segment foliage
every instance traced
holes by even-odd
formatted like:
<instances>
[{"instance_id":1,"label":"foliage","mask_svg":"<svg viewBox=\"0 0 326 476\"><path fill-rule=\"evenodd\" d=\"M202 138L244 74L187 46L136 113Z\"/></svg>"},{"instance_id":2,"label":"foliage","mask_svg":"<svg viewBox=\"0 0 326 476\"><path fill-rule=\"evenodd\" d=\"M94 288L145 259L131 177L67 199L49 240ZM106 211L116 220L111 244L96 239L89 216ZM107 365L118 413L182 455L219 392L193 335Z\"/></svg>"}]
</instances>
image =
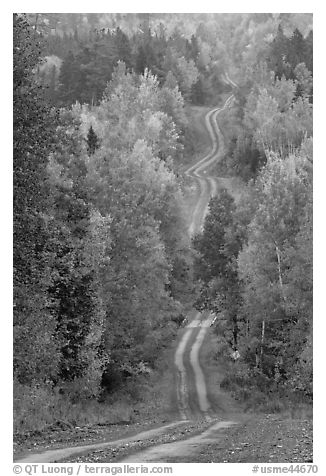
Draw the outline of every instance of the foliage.
<instances>
[{"instance_id":1,"label":"foliage","mask_svg":"<svg viewBox=\"0 0 326 476\"><path fill-rule=\"evenodd\" d=\"M237 273L236 261L241 244L241 234L235 220L235 205L233 197L225 189L221 189L215 197L211 199L209 206L209 213L206 217L202 234L194 238L194 247L200 253L195 263L195 277L201 281L201 295L197 303L200 308L208 309L220 317L218 325L222 325L225 333L230 333L229 340L234 349L237 350L239 325L237 316L240 303L239 285Z\"/></svg>"},{"instance_id":2,"label":"foliage","mask_svg":"<svg viewBox=\"0 0 326 476\"><path fill-rule=\"evenodd\" d=\"M196 237L194 244L199 253L196 263L197 278L201 286L201 295L198 305L212 310L216 315L216 331L223 334L230 347L240 351L239 374L243 381L238 385L247 386L252 381L244 396L247 400L255 385L266 392L294 392L312 398L312 355L311 351L312 307L312 76L312 35L309 22L298 26L298 18L290 15L268 15L264 18L249 14L239 20L228 16L228 21L236 26L233 37L228 42L229 53L238 63L238 67L233 69L239 87L234 92L235 98L231 110L224 111L222 126L228 148L225 163L230 173L240 175L247 183L246 190L240 199L231 206L221 194L211 203L202 234ZM204 29L203 38L209 32Z\"/></svg>"},{"instance_id":3,"label":"foliage","mask_svg":"<svg viewBox=\"0 0 326 476\"><path fill-rule=\"evenodd\" d=\"M62 106L73 104L77 101L83 103L98 104L108 81L112 79L113 72L119 61L124 62L129 71L133 70L138 74L142 74L149 69L158 79L161 86L165 83L169 75L173 74L178 87L185 99L200 102L215 101L216 92L223 91L225 85L221 79L225 66L226 48L221 38L217 38L212 30L221 19L216 19L210 24L208 32L206 27L200 18L191 25L191 33L184 35L180 29L180 23L187 30L187 21L180 17L179 24L175 22L175 18L166 18L170 15L162 14L162 18L157 22L154 14L141 14L127 15L117 21L112 14L93 15L89 14L38 14L36 18L29 14L31 20L42 33L45 39L45 53L47 58L57 58L54 69L50 66L54 60L47 61L48 66L39 70L40 77L44 84L48 84L48 96L56 104Z\"/></svg>"},{"instance_id":4,"label":"foliage","mask_svg":"<svg viewBox=\"0 0 326 476\"><path fill-rule=\"evenodd\" d=\"M18 379L23 383L30 383L34 381L44 381L56 375L59 357L57 344L55 338L55 323L49 310L50 301L45 289L51 284L51 264L54 258L49 242L50 234L50 221L47 215L48 195L48 185L46 169L49 151L54 150L56 117L52 115L43 97L42 92L33 79L33 72L39 61L40 42L22 16L14 15L14 161L13 165L14 187L14 200L13 204L14 216L13 226L14 238L14 369Z\"/></svg>"},{"instance_id":5,"label":"foliage","mask_svg":"<svg viewBox=\"0 0 326 476\"><path fill-rule=\"evenodd\" d=\"M312 309L311 293L312 289L311 275L312 257L310 248L311 234L311 210L309 204L311 196L311 164L303 151L283 159L276 156L270 157L257 182L259 203L248 229L248 240L239 255L239 274L244 283L243 297L244 303L243 308L248 324L246 339L247 344L246 357L254 365L258 366L269 376L275 376L274 371L280 372L283 379L288 379L304 344L311 325ZM302 280L300 298L298 302L295 297L299 292L298 272ZM297 249L304 238L306 248Z\"/></svg>"},{"instance_id":6,"label":"foliage","mask_svg":"<svg viewBox=\"0 0 326 476\"><path fill-rule=\"evenodd\" d=\"M92 193L92 206L110 221L110 248L108 252L109 264L102 270L99 291L105 316L104 348L110 350L110 372L106 372L105 385L109 386L116 373L126 376L134 373L141 362L152 365L158 352L175 330L174 318L181 312L182 306L178 299L189 299L190 289L184 284L188 275L177 271L189 260L189 254L185 228L182 217L182 196L180 187L171 169L172 160L181 146L172 118L160 110L166 98L170 99L171 110L182 112L182 105L177 89L167 91L165 87L160 89L157 79L146 70L141 76L128 72L124 63L119 63L99 105L91 108L76 106L73 110L76 119L81 121L80 130L88 144L91 127L98 140L98 147L90 157L88 165L88 186Z\"/></svg>"},{"instance_id":7,"label":"foliage","mask_svg":"<svg viewBox=\"0 0 326 476\"><path fill-rule=\"evenodd\" d=\"M88 132L86 140L87 144L87 151L89 155L93 155L95 152L99 147L99 142L98 138L93 129L92 125L91 125Z\"/></svg>"},{"instance_id":8,"label":"foliage","mask_svg":"<svg viewBox=\"0 0 326 476\"><path fill-rule=\"evenodd\" d=\"M95 269L101 262L101 256L98 251L99 242L102 238L99 231L94 226L94 213L91 207L87 183L87 169L86 164L88 159L82 139L78 132L78 126L69 112L61 111L60 118L60 125L56 131L60 145L51 156L48 168L51 187L51 214L53 222L53 232L52 245L56 258L52 271L53 281L48 291L54 302L53 310L57 320L57 335L61 349L61 356L59 377L63 380L71 381L84 375L90 365L95 365L98 358L97 352L101 342L101 327L103 326L100 309L98 309L95 288Z\"/></svg>"}]
</instances>

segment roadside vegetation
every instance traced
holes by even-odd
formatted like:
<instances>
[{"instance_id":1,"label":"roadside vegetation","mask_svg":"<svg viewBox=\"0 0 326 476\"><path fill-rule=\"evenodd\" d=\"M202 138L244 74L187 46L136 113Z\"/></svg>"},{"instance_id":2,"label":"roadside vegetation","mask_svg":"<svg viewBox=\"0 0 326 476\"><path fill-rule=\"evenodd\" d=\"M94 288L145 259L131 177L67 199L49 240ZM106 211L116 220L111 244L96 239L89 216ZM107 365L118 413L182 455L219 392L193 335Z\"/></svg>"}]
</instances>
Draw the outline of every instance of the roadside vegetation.
<instances>
[{"instance_id":1,"label":"roadside vegetation","mask_svg":"<svg viewBox=\"0 0 326 476\"><path fill-rule=\"evenodd\" d=\"M221 387L229 391L248 408L273 412L311 404L313 367L312 356L312 108L312 32L307 28L304 35L297 29L283 31L284 25L281 21L272 40L259 43L252 42L239 58L238 87L234 91L235 98L231 111L224 112L221 122L226 139L227 153L223 164L225 175L240 177L244 183L241 197L232 195L232 187L222 188L210 203L202 234L194 237L194 246L198 253L195 265L195 274L201 286L200 297L197 302L198 309L208 309L216 314L215 330L219 338L217 358L228 363ZM266 33L271 24L269 19L266 24L261 24L256 35Z\"/></svg>"}]
</instances>

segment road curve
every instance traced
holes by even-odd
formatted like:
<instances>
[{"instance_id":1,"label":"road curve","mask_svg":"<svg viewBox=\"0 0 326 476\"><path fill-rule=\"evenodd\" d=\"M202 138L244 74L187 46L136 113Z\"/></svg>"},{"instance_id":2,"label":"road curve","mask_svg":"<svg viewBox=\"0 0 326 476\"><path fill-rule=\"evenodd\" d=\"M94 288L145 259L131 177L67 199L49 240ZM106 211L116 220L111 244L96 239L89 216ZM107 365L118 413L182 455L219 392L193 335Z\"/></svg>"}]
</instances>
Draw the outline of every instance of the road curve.
<instances>
[{"instance_id":1,"label":"road curve","mask_svg":"<svg viewBox=\"0 0 326 476\"><path fill-rule=\"evenodd\" d=\"M193 412L189 405L191 385L193 379L196 390L196 410L207 420L211 420L212 410L208 397L204 374L200 364L199 357L200 349L208 329L213 319L211 315L205 318L198 312L196 317L189 323L180 341L175 353L175 365L177 372L177 398L180 417L185 420L193 417ZM217 121L218 115L225 109L230 106L234 96L232 95L227 98L223 107L219 108L215 108L208 112L205 117L205 123L211 139L211 151L195 164L189 167L185 172L186 176L191 178L197 182L200 192L198 199L193 211L189 228L189 235L192 236L197 233L202 229L210 198L217 194L217 181L215 177L209 175L209 171L212 166L222 158L225 152L223 136L219 128ZM192 375L190 375L186 365L187 359L189 359ZM191 346L187 345L189 342L193 342Z\"/></svg>"},{"instance_id":2,"label":"road curve","mask_svg":"<svg viewBox=\"0 0 326 476\"><path fill-rule=\"evenodd\" d=\"M225 152L224 143L224 139L217 122L217 117L222 111L230 106L234 98L233 94L227 98L222 108L214 108L206 114L205 123L211 139L212 149L206 156L190 167L185 171L185 175L191 178L198 183L200 191L200 196L193 212L191 222L189 228L189 233L191 236L200 231L202 227L210 198L216 194L217 190L217 181L215 177L209 176L209 169L222 158Z\"/></svg>"}]
</instances>

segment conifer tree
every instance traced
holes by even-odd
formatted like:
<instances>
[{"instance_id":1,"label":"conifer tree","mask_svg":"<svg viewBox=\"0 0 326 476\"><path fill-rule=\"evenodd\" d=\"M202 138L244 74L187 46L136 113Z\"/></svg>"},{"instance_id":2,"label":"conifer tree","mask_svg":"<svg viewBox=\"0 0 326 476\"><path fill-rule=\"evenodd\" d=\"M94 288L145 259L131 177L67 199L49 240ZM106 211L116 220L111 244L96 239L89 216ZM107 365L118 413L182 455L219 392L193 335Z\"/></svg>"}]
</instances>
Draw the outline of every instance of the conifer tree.
<instances>
[{"instance_id":1,"label":"conifer tree","mask_svg":"<svg viewBox=\"0 0 326 476\"><path fill-rule=\"evenodd\" d=\"M86 141L87 143L87 151L89 156L93 155L95 152L99 147L99 140L92 126L93 125L91 125L88 132Z\"/></svg>"},{"instance_id":2,"label":"conifer tree","mask_svg":"<svg viewBox=\"0 0 326 476\"><path fill-rule=\"evenodd\" d=\"M49 301L46 290L51 283L51 266L53 262L53 255L49 245L51 238L48 213L49 193L47 175L48 155L55 150L56 137L55 133L57 120L46 103L40 87L36 84L34 72L40 60L40 41L23 16L14 15L14 121L13 180L14 195L13 206L13 222L14 244L13 254L14 294L14 376L22 383L41 382L56 375L58 368L58 350L55 339L55 321L49 310Z\"/></svg>"}]
</instances>

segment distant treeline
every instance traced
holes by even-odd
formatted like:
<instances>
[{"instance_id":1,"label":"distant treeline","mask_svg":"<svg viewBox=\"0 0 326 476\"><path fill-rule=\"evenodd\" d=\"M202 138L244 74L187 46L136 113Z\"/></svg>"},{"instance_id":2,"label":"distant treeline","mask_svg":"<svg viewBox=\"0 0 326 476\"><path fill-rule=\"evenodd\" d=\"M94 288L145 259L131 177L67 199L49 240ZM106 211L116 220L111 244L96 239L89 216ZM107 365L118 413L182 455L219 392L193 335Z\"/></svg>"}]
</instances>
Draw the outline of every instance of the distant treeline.
<instances>
[{"instance_id":1,"label":"distant treeline","mask_svg":"<svg viewBox=\"0 0 326 476\"><path fill-rule=\"evenodd\" d=\"M178 29L168 37L162 24L160 30L154 34L149 27L146 31L139 30L130 37L125 34L122 29L118 27L113 30L107 29L89 31L80 38L76 29L75 34L51 35L45 37L45 45L43 54L47 57L47 62L39 68L39 76L41 80L48 88L48 95L54 105L65 106L70 105L76 102L92 104L98 104L118 62L123 60L128 70L142 75L146 68L156 75L161 85L167 83L177 85L185 98L192 102L202 104L210 100L217 100L213 96L227 88L220 77L223 71L218 62L212 62L207 52L207 44L194 34L190 39L185 38Z\"/></svg>"},{"instance_id":2,"label":"distant treeline","mask_svg":"<svg viewBox=\"0 0 326 476\"><path fill-rule=\"evenodd\" d=\"M227 138L228 150L226 160L229 171L248 181L256 176L260 169L266 162L266 151L271 149L280 152L283 156L293 149L299 147L305 135L311 136L312 132L313 72L313 54L312 31L304 38L301 32L296 28L290 37L286 37L280 24L276 36L268 45L260 44L254 46L251 51L244 54L237 77L238 87L234 90L235 100L233 110L229 113L224 115L223 125L224 133Z\"/></svg>"}]
</instances>

